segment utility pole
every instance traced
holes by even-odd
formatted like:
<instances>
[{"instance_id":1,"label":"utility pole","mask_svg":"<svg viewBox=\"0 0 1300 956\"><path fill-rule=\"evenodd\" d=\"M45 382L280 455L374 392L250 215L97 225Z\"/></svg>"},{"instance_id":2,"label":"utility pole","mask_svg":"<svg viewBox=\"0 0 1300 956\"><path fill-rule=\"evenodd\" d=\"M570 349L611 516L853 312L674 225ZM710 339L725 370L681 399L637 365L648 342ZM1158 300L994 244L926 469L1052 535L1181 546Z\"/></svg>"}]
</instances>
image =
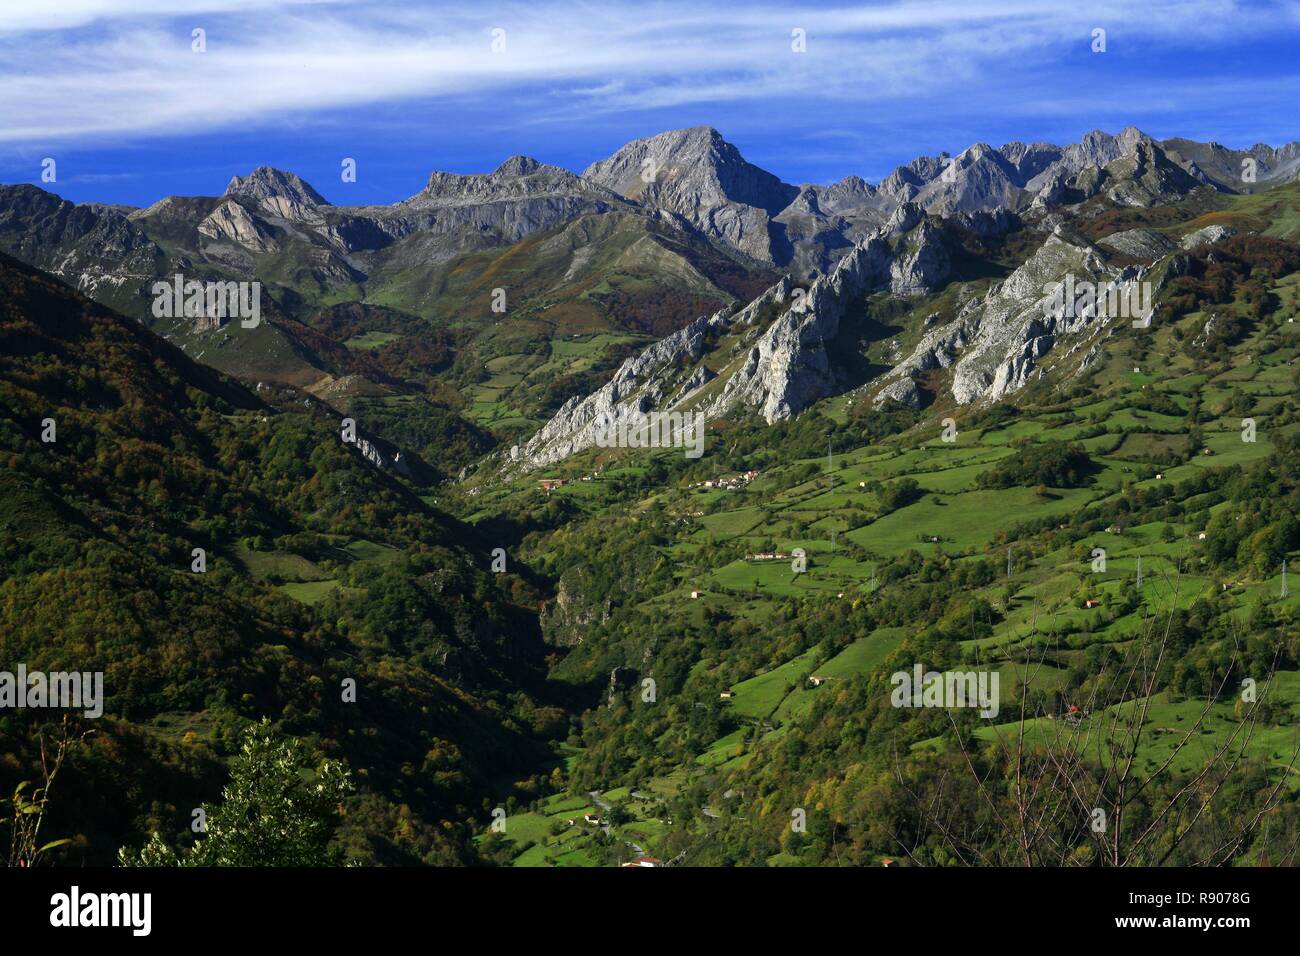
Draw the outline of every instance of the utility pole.
<instances>
[{"instance_id":1,"label":"utility pole","mask_svg":"<svg viewBox=\"0 0 1300 956\"><path fill-rule=\"evenodd\" d=\"M828 434L828 459L827 472L829 477L830 489L833 491L834 480L833 471L832 437Z\"/></svg>"}]
</instances>

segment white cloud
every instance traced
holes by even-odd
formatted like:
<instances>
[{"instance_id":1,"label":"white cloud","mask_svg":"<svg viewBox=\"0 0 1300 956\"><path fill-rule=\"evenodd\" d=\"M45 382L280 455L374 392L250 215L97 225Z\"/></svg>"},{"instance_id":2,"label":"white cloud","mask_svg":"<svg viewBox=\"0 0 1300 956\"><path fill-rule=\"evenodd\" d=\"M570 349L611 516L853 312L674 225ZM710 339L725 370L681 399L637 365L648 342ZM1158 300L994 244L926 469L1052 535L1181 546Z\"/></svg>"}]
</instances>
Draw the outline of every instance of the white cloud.
<instances>
[{"instance_id":1,"label":"white cloud","mask_svg":"<svg viewBox=\"0 0 1300 956\"><path fill-rule=\"evenodd\" d=\"M34 145L256 126L368 104L488 94L501 96L503 114L516 122L695 104L746 103L773 97L807 97L830 103L869 104L949 95L958 104L992 71L1005 81L1086 51L1093 26L1105 26L1112 47L1128 54L1166 44L1212 43L1274 30L1282 19L1296 23L1296 3L1262 6L1242 0L1151 0L1141 5L1105 0L1085 9L1057 0L933 0L811 9L704 2L635 3L419 4L393 9L354 0L295 2L284 0L66 0L55 13L0 7L0 142ZM190 52L190 29L198 25L207 30L207 53ZM791 53L790 30L807 30L808 53ZM492 53L490 31L494 26L506 29L506 52ZM513 97L527 98L529 116L510 116Z\"/></svg>"}]
</instances>

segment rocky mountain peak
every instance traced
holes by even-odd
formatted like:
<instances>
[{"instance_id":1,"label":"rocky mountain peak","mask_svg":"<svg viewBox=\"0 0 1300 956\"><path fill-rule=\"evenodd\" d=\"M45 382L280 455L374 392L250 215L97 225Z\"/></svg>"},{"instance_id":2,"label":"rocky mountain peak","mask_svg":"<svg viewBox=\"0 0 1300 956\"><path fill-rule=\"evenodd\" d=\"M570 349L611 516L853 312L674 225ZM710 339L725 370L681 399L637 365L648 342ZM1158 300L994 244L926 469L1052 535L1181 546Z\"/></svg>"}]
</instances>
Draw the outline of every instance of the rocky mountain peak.
<instances>
[{"instance_id":1,"label":"rocky mountain peak","mask_svg":"<svg viewBox=\"0 0 1300 956\"><path fill-rule=\"evenodd\" d=\"M1096 184L1096 188L1104 188L1108 198L1121 205L1147 206L1175 199L1195 189L1204 180L1172 161L1162 148L1150 139L1135 140L1132 151L1114 160L1087 181Z\"/></svg>"},{"instance_id":2,"label":"rocky mountain peak","mask_svg":"<svg viewBox=\"0 0 1300 956\"><path fill-rule=\"evenodd\" d=\"M1075 171L1088 166L1102 167L1131 152L1140 143L1151 139L1135 127L1129 126L1114 135L1098 130L1091 131L1083 136L1079 143L1066 147L1064 153Z\"/></svg>"},{"instance_id":3,"label":"rocky mountain peak","mask_svg":"<svg viewBox=\"0 0 1300 956\"><path fill-rule=\"evenodd\" d=\"M421 206L508 201L547 196L597 198L616 202L618 197L563 168L543 163L531 157L516 154L502 162L493 172L464 174L436 171L431 173L424 189L402 204Z\"/></svg>"},{"instance_id":4,"label":"rocky mountain peak","mask_svg":"<svg viewBox=\"0 0 1300 956\"><path fill-rule=\"evenodd\" d=\"M318 206L329 205L328 201L298 175L268 166L261 166L254 169L248 176L233 176L224 193L225 197L245 197L260 201L266 199L283 198L308 206Z\"/></svg>"},{"instance_id":5,"label":"rocky mountain peak","mask_svg":"<svg viewBox=\"0 0 1300 956\"><path fill-rule=\"evenodd\" d=\"M858 176L850 175L819 191L819 203L825 209L833 211L843 208L851 209L869 203L876 194L877 189Z\"/></svg>"},{"instance_id":6,"label":"rocky mountain peak","mask_svg":"<svg viewBox=\"0 0 1300 956\"><path fill-rule=\"evenodd\" d=\"M693 192L704 198L723 199L746 204L775 215L798 194L798 189L745 160L738 149L712 127L702 126L665 132L629 143L609 157L588 167L581 175L628 197L652 192L659 186L658 194Z\"/></svg>"},{"instance_id":7,"label":"rocky mountain peak","mask_svg":"<svg viewBox=\"0 0 1300 956\"><path fill-rule=\"evenodd\" d=\"M904 201L899 204L887 220L884 229L887 234L895 235L908 232L913 228L923 219L925 214L922 206L918 203L910 201Z\"/></svg>"},{"instance_id":8,"label":"rocky mountain peak","mask_svg":"<svg viewBox=\"0 0 1300 956\"><path fill-rule=\"evenodd\" d=\"M651 209L665 210L680 215L705 235L723 242L758 261L772 263L784 258L770 221L799 195L799 189L745 160L737 148L711 127L695 127L665 132L628 143L608 158L588 166L582 176Z\"/></svg>"},{"instance_id":9,"label":"rocky mountain peak","mask_svg":"<svg viewBox=\"0 0 1300 956\"><path fill-rule=\"evenodd\" d=\"M514 155L505 160L493 173L497 176L524 176L537 172L544 165L534 158L522 155Z\"/></svg>"},{"instance_id":10,"label":"rocky mountain peak","mask_svg":"<svg viewBox=\"0 0 1300 956\"><path fill-rule=\"evenodd\" d=\"M1131 148L1141 142L1151 142L1152 138L1136 127L1130 125L1122 129L1120 133L1115 136L1116 141L1126 148Z\"/></svg>"}]
</instances>

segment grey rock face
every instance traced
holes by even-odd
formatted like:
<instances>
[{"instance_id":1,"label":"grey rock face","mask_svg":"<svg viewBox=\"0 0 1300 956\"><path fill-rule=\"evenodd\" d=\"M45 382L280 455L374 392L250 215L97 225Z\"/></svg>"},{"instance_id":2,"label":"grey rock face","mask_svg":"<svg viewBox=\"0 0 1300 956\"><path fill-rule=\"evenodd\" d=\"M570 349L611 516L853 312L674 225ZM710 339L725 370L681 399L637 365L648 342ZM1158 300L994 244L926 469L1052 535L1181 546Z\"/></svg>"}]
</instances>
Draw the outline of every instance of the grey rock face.
<instances>
[{"instance_id":1,"label":"grey rock face","mask_svg":"<svg viewBox=\"0 0 1300 956\"><path fill-rule=\"evenodd\" d=\"M1132 151L1106 165L1091 182L1095 183L1096 191L1104 190L1109 199L1119 205L1145 207L1165 203L1187 194L1199 185L1197 180L1171 160L1157 144L1148 140L1139 141ZM1085 194L1092 195L1091 191L1085 188Z\"/></svg>"},{"instance_id":2,"label":"grey rock face","mask_svg":"<svg viewBox=\"0 0 1300 956\"><path fill-rule=\"evenodd\" d=\"M582 177L651 208L667 210L680 216L707 236L720 240L756 260L772 264L788 258L770 220L799 196L798 188L745 161L737 149L709 126L668 132L627 144L607 159L593 164L584 171Z\"/></svg>"},{"instance_id":3,"label":"grey rock face","mask_svg":"<svg viewBox=\"0 0 1300 956\"><path fill-rule=\"evenodd\" d=\"M978 316L973 314L975 306L972 304L962 311L956 320L934 329L925 335L907 358L897 364L886 377L886 379L912 380L915 375L937 368L949 368L954 364L978 329ZM887 396L890 386L880 393Z\"/></svg>"},{"instance_id":4,"label":"grey rock face","mask_svg":"<svg viewBox=\"0 0 1300 956\"><path fill-rule=\"evenodd\" d=\"M677 395L671 400L674 405L689 399L696 391L718 376L706 366L701 365L697 367L681 385Z\"/></svg>"},{"instance_id":5,"label":"grey rock face","mask_svg":"<svg viewBox=\"0 0 1300 956\"><path fill-rule=\"evenodd\" d=\"M916 406L915 376L936 367L952 368L951 394L959 404L997 400L1025 386L1037 369L1039 362L1061 340L1094 334L1116 318L1100 314L1095 305L1076 306L1062 298L1063 308L1057 312L1046 305L1054 290L1061 288L1068 275L1074 283L1092 283L1099 287L1115 281L1122 290L1139 277L1135 270L1124 271L1107 265L1097 249L1058 230L1019 268L981 300L970 301L953 321L928 333L908 357L886 375L884 386L874 399L878 405L891 399Z\"/></svg>"},{"instance_id":6,"label":"grey rock face","mask_svg":"<svg viewBox=\"0 0 1300 956\"><path fill-rule=\"evenodd\" d=\"M410 477L410 470L400 450L394 450L388 455L376 444L366 438L358 437L356 447L366 460L381 470L391 470L404 476Z\"/></svg>"},{"instance_id":7,"label":"grey rock face","mask_svg":"<svg viewBox=\"0 0 1300 956\"><path fill-rule=\"evenodd\" d=\"M247 177L234 176L225 190L225 197L242 197L253 201L269 214L288 220L303 221L318 220L320 216L318 208L330 205L316 190L295 174L265 166L254 169Z\"/></svg>"},{"instance_id":8,"label":"grey rock face","mask_svg":"<svg viewBox=\"0 0 1300 956\"><path fill-rule=\"evenodd\" d=\"M1114 233L1101 239L1098 244L1121 254L1149 262L1157 260L1177 249L1178 245L1166 235L1142 228L1137 228Z\"/></svg>"},{"instance_id":9,"label":"grey rock face","mask_svg":"<svg viewBox=\"0 0 1300 956\"><path fill-rule=\"evenodd\" d=\"M1027 185L1038 181L1041 175L1063 158L1064 151L1061 147L1046 143L1037 143L1027 144L1017 141L1013 141L1002 146L998 151L1015 167L1018 181Z\"/></svg>"},{"instance_id":10,"label":"grey rock face","mask_svg":"<svg viewBox=\"0 0 1300 956\"><path fill-rule=\"evenodd\" d=\"M1220 191L1236 193L1253 191L1276 183L1293 181L1300 176L1300 142L1292 142L1280 147L1257 144L1246 150L1230 149L1216 142L1201 143L1181 138L1173 138L1162 141L1161 145L1172 158L1200 180L1208 183Z\"/></svg>"},{"instance_id":11,"label":"grey rock face","mask_svg":"<svg viewBox=\"0 0 1300 956\"><path fill-rule=\"evenodd\" d=\"M1191 250L1201 245L1218 243L1233 235L1236 231L1221 225L1215 224L1194 231L1184 236L1180 241L1179 246L1184 250Z\"/></svg>"},{"instance_id":12,"label":"grey rock face","mask_svg":"<svg viewBox=\"0 0 1300 956\"><path fill-rule=\"evenodd\" d=\"M1066 202L1072 197L1068 183L1069 177L1063 172L1054 172L1046 178L1031 204L1031 208L1042 209L1059 205Z\"/></svg>"},{"instance_id":13,"label":"grey rock face","mask_svg":"<svg viewBox=\"0 0 1300 956\"><path fill-rule=\"evenodd\" d=\"M869 238L900 206L914 202L923 210L961 217L1004 216L1026 209L1076 202L1100 191L1127 205L1163 201L1207 181L1219 189L1244 192L1257 187L1244 183L1240 162L1253 162L1259 184L1300 176L1300 143L1235 150L1183 140L1156 142L1131 127L1114 136L1096 130L1070 146L1011 142L998 149L979 143L955 156L920 157L895 170L876 187L853 175L830 186L792 186L751 164L712 128L670 131L628 144L609 158L590 165L583 176L521 156L511 157L491 173L467 175L433 173L420 193L392 206L332 206L298 175L264 166L232 179L223 197L168 197L143 210L116 210L90 203L78 208L73 234L98 228L110 245L157 238L182 257L198 254L217 266L247 273L255 256L301 239L334 255L310 277L325 286L351 282L392 260L398 268L442 262L470 251L500 246L587 216L612 212L657 216L679 228L702 233L720 245L766 265L776 264L801 276L828 271L838 259ZM31 263L84 276L102 290L120 281L121 268L81 259L69 234L52 231L45 213L10 190L0 195L7 208L0 213L16 224L5 248ZM900 287L909 289L908 273L924 282L930 262L918 261L898 274ZM1005 225L971 218L967 226L990 236ZM123 215L144 228L144 237L121 225ZM145 277L144 253L128 251ZM150 246L148 257L165 258L159 246Z\"/></svg>"},{"instance_id":14,"label":"grey rock face","mask_svg":"<svg viewBox=\"0 0 1300 956\"><path fill-rule=\"evenodd\" d=\"M814 401L834 392L835 383L825 345L836 337L842 316L868 293L887 288L900 295L931 291L947 279L950 265L938 231L926 221L916 226L922 214L915 204L903 204L887 225L866 241L855 246L828 274L815 280L804 295L778 317L750 348L740 368L734 372L705 413L710 418L719 417L738 407L755 407L768 423L795 415Z\"/></svg>"},{"instance_id":15,"label":"grey rock face","mask_svg":"<svg viewBox=\"0 0 1300 956\"><path fill-rule=\"evenodd\" d=\"M1131 126L1115 135L1093 130L1078 143L1062 147L1049 144L1011 142L997 149L978 143L955 156L922 157L894 170L870 197L878 207L883 202L917 201L930 213L943 215L984 210L1016 211L1080 201L1103 190L1113 191L1112 199L1123 205L1148 205L1184 194L1199 185L1197 179L1164 154L1158 143Z\"/></svg>"},{"instance_id":16,"label":"grey rock face","mask_svg":"<svg viewBox=\"0 0 1300 956\"><path fill-rule=\"evenodd\" d=\"M957 213L951 218L956 224L979 236L988 237L1003 235L1022 224L1018 216L1006 209L996 209Z\"/></svg>"},{"instance_id":17,"label":"grey rock face","mask_svg":"<svg viewBox=\"0 0 1300 956\"><path fill-rule=\"evenodd\" d=\"M492 172L484 174L458 174L434 172L421 192L397 205L412 208L436 208L513 201L543 197L585 198L610 204L622 205L612 192L559 167L543 164L529 157L515 156L508 159Z\"/></svg>"},{"instance_id":18,"label":"grey rock face","mask_svg":"<svg viewBox=\"0 0 1300 956\"><path fill-rule=\"evenodd\" d=\"M417 256L424 261L441 261L473 249L512 243L586 215L631 210L631 206L617 195L566 170L517 155L487 174L432 173L424 189L411 198L390 206L333 207L297 175L265 167L232 180L226 192L227 202L210 214L198 230L205 236L225 239L258 251L275 246L267 225L289 228L310 241L322 241L341 255L378 250L415 235L423 239ZM243 208L243 204L265 216L269 222L262 223Z\"/></svg>"},{"instance_id":19,"label":"grey rock face","mask_svg":"<svg viewBox=\"0 0 1300 956\"><path fill-rule=\"evenodd\" d=\"M844 256L828 274L816 278L805 291L796 287L788 275L731 317L725 311L700 319L624 363L610 382L584 399L573 398L526 444L521 457L525 467L542 467L595 444L598 432L606 422L617 427L651 410L694 410L711 420L751 408L769 423L793 416L817 400L833 393L837 386L827 351L847 310L858 306L868 293L888 289L900 295L932 291L948 279L949 264L940 233L915 204L903 204L887 224ZM722 357L730 371L722 385L701 399L695 394L716 376L701 365L689 372L683 368L703 356L710 333L730 333L740 338L733 355Z\"/></svg>"},{"instance_id":20,"label":"grey rock face","mask_svg":"<svg viewBox=\"0 0 1300 956\"><path fill-rule=\"evenodd\" d=\"M128 312L151 278L173 274L178 265L130 218L113 209L73 204L31 185L0 186L0 249L54 275L88 295L102 300Z\"/></svg>"},{"instance_id":21,"label":"grey rock face","mask_svg":"<svg viewBox=\"0 0 1300 956\"><path fill-rule=\"evenodd\" d=\"M347 209L353 234L367 242L377 233L395 241L420 232L428 236L463 236L464 242L439 242L426 251L438 258L449 258L464 249L490 244L511 244L534 233L550 229L584 215L633 210L631 206L609 190L558 167L542 164L528 157L516 156L507 160L490 174L455 174L434 172L422 192L391 207L359 207ZM345 242L350 234L339 230L338 239Z\"/></svg>"},{"instance_id":22,"label":"grey rock face","mask_svg":"<svg viewBox=\"0 0 1300 956\"><path fill-rule=\"evenodd\" d=\"M909 239L905 254L894 259L890 265L890 290L899 295L921 294L936 288L945 281L951 270L950 260L938 228L926 220Z\"/></svg>"},{"instance_id":23,"label":"grey rock face","mask_svg":"<svg viewBox=\"0 0 1300 956\"><path fill-rule=\"evenodd\" d=\"M986 144L977 144L968 148L945 165L939 175L919 191L917 198L927 211L941 215L994 208L1016 208L1024 204L1023 191L1018 170L1006 157Z\"/></svg>"},{"instance_id":24,"label":"grey rock face","mask_svg":"<svg viewBox=\"0 0 1300 956\"><path fill-rule=\"evenodd\" d=\"M715 418L738 406L755 406L768 423L789 416L829 392L834 383L825 349L825 341L837 332L841 308L832 295L818 295L819 287L816 282L800 303L781 314L748 350L742 365L727 381L721 394L709 405L706 415ZM852 253L840 262L851 265L858 257Z\"/></svg>"},{"instance_id":25,"label":"grey rock face","mask_svg":"<svg viewBox=\"0 0 1300 956\"><path fill-rule=\"evenodd\" d=\"M1138 149L1150 137L1131 127L1114 136L1097 130L1086 135L1081 142L1063 147L1043 143L1027 144L1012 141L997 149L979 142L955 156L920 157L896 169L870 193L847 180L831 188L837 191L834 204L823 203L823 207L844 214L852 208L852 203L887 210L890 206L915 200L928 212L945 216L965 212L1005 210L1014 211L1071 200L1068 181L1086 169L1100 169Z\"/></svg>"},{"instance_id":26,"label":"grey rock face","mask_svg":"<svg viewBox=\"0 0 1300 956\"><path fill-rule=\"evenodd\" d=\"M420 193L392 206L333 206L298 176L264 166L232 179L223 197L172 197L133 212L94 204L75 206L33 187L0 187L0 247L127 311L133 311L111 294L136 297L149 280L198 264L250 275L262 253L293 251L305 276L328 288L450 259L469 251L512 243L543 230L611 221L605 215L649 217L710 237L720 247L812 280L806 296L796 297L790 280L779 283L733 317L722 313L706 321L704 341L723 328L740 336L735 352L716 364L726 381L699 362L691 336L648 349L636 377L622 381L610 407L634 400L656 408L700 402L717 415L751 407L770 421L793 414L837 387L827 350L847 309L874 290L908 295L938 288L952 271L940 229L924 216L938 212L981 237L997 236L1026 223L1048 234L1072 212L1053 207L1101 194L1124 206L1171 201L1204 184L1230 191L1249 191L1241 164L1251 162L1261 184L1300 176L1300 143L1235 150L1183 140L1156 141L1131 127L1115 135L1094 131L1070 146L1011 142L997 149L979 142L955 156L917 157L874 186L853 175L828 186L792 186L751 164L715 130L702 126L636 140L578 175L524 156L511 157L490 174L432 174ZM1042 250L978 306L966 305L955 323L927 323L923 347L883 384L890 393L915 400L916 388L901 379L937 367L957 366L955 391L971 400L1020 386L1061 335L1074 336L1080 329L1029 325L1028 302L1014 288L1020 273L1046 254ZM1145 263L1169 257L1168 239L1147 229L1106 236L1102 247ZM590 408L566 403L567 422L549 423L539 450L573 446ZM1183 238L1184 249L1225 238L1219 226ZM1189 266L1175 255L1168 263L1167 275ZM1087 244L1059 235L1056 243L1081 248ZM660 346L675 358L657 365ZM571 273L582 267L575 252Z\"/></svg>"},{"instance_id":27,"label":"grey rock face","mask_svg":"<svg viewBox=\"0 0 1300 956\"><path fill-rule=\"evenodd\" d=\"M254 251L261 252L271 251L277 247L266 226L237 202L228 200L224 202L198 224L197 231L202 235L214 240L232 242Z\"/></svg>"},{"instance_id":28,"label":"grey rock face","mask_svg":"<svg viewBox=\"0 0 1300 956\"><path fill-rule=\"evenodd\" d=\"M576 452L596 445L599 432L605 428L619 429L626 423L636 423L642 413L656 408L675 384L679 390L690 382L690 377L676 383L683 361L694 361L704 352L706 334L726 326L726 317L719 313L711 317L703 317L651 346L637 356L626 360L609 382L596 392L584 398L573 397L566 402L549 422L527 442L521 451L520 461L528 468L541 467L563 459Z\"/></svg>"},{"instance_id":29,"label":"grey rock face","mask_svg":"<svg viewBox=\"0 0 1300 956\"><path fill-rule=\"evenodd\" d=\"M1112 135L1099 130L1095 130L1083 136L1079 143L1068 145L1060 150L1060 157L1029 183L1030 188L1035 188L1038 178L1047 177L1060 173L1073 175L1087 168L1102 168L1134 150L1142 142L1151 139L1135 127L1127 127L1118 134Z\"/></svg>"},{"instance_id":30,"label":"grey rock face","mask_svg":"<svg viewBox=\"0 0 1300 956\"><path fill-rule=\"evenodd\" d=\"M884 205L879 199L877 189L858 176L849 176L828 187L809 187L816 191L821 209L827 213L847 212L873 205Z\"/></svg>"},{"instance_id":31,"label":"grey rock face","mask_svg":"<svg viewBox=\"0 0 1300 956\"><path fill-rule=\"evenodd\" d=\"M988 295L979 310L978 329L953 370L952 395L960 404L996 400L1024 386L1037 361L1053 347L1058 338L1075 334L1091 324L1108 321L1098 317L1095 309L1077 310L1068 306L1060 316L1044 306L1044 286L1061 284L1069 274L1078 282L1103 283L1121 278L1119 271L1107 266L1095 248L1075 244L1059 235L1052 235L1034 255Z\"/></svg>"},{"instance_id":32,"label":"grey rock face","mask_svg":"<svg viewBox=\"0 0 1300 956\"><path fill-rule=\"evenodd\" d=\"M885 386L878 394L875 401L877 406L882 405L890 401L899 403L914 409L919 409L922 405L922 395L914 379L910 377L902 377Z\"/></svg>"}]
</instances>

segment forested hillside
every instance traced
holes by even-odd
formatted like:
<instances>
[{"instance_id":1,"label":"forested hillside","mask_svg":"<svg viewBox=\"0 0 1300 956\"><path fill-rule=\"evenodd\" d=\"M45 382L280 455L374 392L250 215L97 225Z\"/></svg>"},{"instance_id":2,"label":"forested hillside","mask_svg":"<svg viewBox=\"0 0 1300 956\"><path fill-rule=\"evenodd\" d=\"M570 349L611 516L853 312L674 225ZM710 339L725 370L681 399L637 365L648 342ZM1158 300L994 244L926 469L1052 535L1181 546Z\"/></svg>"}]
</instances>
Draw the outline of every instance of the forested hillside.
<instances>
[{"instance_id":1,"label":"forested hillside","mask_svg":"<svg viewBox=\"0 0 1300 956\"><path fill-rule=\"evenodd\" d=\"M293 390L251 390L191 360L143 328L72 292L59 282L5 257L0 262L0 658L32 669L104 672L105 713L60 771L44 832L74 840L56 852L65 863L107 863L123 844L140 844L153 831L187 841L192 809L215 797L241 727L266 715L280 734L300 737L348 765L360 786L348 800L337 840L355 860L392 863L472 863L478 858L469 837L483 801L512 779L542 771L547 739L568 726L561 712L545 702L541 642L531 587L523 578L489 574L488 546L470 529L434 508L342 440L337 412ZM48 713L7 709L0 718L0 791L37 775L37 732ZM354 702L344 701L347 680L355 681ZM196 549L203 549L205 570L196 572Z\"/></svg>"}]
</instances>

